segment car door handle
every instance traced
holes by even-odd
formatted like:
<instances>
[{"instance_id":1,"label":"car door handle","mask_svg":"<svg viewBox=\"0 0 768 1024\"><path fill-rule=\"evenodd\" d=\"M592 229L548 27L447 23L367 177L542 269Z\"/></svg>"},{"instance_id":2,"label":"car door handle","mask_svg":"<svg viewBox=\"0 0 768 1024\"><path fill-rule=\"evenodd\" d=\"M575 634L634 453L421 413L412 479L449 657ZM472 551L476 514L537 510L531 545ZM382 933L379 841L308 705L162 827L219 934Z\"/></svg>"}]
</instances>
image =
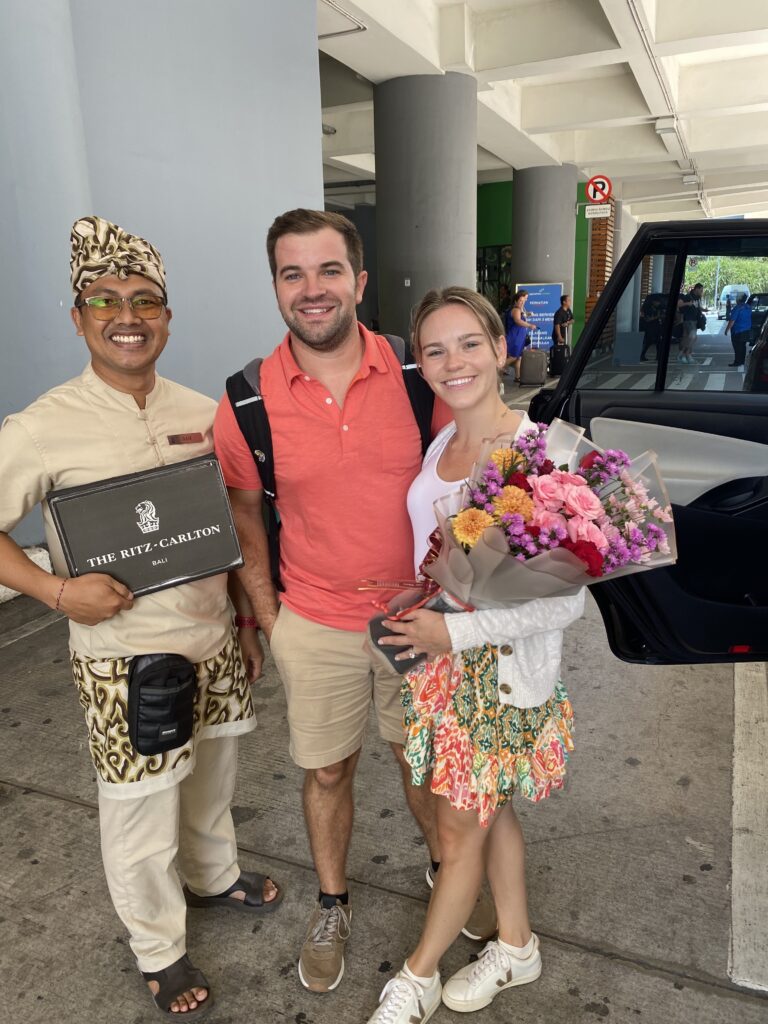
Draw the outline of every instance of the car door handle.
<instances>
[{"instance_id":1,"label":"car door handle","mask_svg":"<svg viewBox=\"0 0 768 1024\"><path fill-rule=\"evenodd\" d=\"M716 512L726 512L731 513L745 507L752 505L768 496L765 477L753 477L740 479L728 482L701 496L693 505L696 507Z\"/></svg>"},{"instance_id":2,"label":"car door handle","mask_svg":"<svg viewBox=\"0 0 768 1024\"><path fill-rule=\"evenodd\" d=\"M754 500L757 496L759 488L755 488L741 493L737 493L723 498L710 506L715 511L731 511Z\"/></svg>"}]
</instances>

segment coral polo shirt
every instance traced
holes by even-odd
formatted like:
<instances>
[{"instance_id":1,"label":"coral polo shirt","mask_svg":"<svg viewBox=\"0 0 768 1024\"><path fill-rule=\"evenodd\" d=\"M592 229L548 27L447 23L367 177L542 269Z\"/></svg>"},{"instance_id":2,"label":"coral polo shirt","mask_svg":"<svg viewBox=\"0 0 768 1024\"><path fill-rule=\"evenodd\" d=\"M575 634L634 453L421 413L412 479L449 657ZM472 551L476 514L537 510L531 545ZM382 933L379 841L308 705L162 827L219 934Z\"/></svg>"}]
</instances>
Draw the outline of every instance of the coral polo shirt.
<instances>
[{"instance_id":1,"label":"coral polo shirt","mask_svg":"<svg viewBox=\"0 0 768 1024\"><path fill-rule=\"evenodd\" d=\"M303 372L294 359L288 336L261 365L261 388L272 433L278 509L281 521L281 575L285 590L279 597L295 614L338 629L362 631L376 612L372 602L390 596L355 589L362 578L413 578L413 539L406 503L408 488L422 466L420 435L404 384L400 364L387 340L358 325L365 352L340 408L322 383ZM262 490L254 460L238 426L226 393L220 403L214 426L214 443L227 485L235 489ZM436 405L436 418L445 418L445 412Z\"/></svg>"}]
</instances>

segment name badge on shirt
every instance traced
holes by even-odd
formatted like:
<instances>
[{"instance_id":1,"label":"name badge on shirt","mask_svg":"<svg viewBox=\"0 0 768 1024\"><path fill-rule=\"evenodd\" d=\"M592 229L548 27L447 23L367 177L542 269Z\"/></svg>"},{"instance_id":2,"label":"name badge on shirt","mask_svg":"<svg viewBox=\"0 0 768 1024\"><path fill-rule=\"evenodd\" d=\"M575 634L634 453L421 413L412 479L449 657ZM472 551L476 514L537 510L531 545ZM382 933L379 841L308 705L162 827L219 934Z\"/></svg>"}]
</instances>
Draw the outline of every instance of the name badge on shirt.
<instances>
[{"instance_id":1,"label":"name badge on shirt","mask_svg":"<svg viewBox=\"0 0 768 1024\"><path fill-rule=\"evenodd\" d=\"M200 443L204 440L202 432L189 432L170 435L167 435L167 440L170 445L176 445Z\"/></svg>"}]
</instances>

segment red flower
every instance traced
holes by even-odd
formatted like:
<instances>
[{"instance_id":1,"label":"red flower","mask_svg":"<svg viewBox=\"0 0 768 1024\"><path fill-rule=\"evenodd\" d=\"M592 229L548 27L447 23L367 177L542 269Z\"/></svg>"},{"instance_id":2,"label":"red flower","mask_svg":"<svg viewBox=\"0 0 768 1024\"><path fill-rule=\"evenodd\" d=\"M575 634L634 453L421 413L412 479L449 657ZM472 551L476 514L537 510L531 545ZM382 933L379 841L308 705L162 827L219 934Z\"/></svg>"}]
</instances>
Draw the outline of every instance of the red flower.
<instances>
[{"instance_id":1,"label":"red flower","mask_svg":"<svg viewBox=\"0 0 768 1024\"><path fill-rule=\"evenodd\" d=\"M603 574L603 557L596 546L592 542L579 540L574 542L566 538L560 542L560 546L570 550L573 554L587 565L587 574L594 577L601 577Z\"/></svg>"},{"instance_id":2,"label":"red flower","mask_svg":"<svg viewBox=\"0 0 768 1024\"><path fill-rule=\"evenodd\" d=\"M529 535L535 538L539 536L541 531L540 527L533 525L527 525L526 531Z\"/></svg>"},{"instance_id":3,"label":"red flower","mask_svg":"<svg viewBox=\"0 0 768 1024\"><path fill-rule=\"evenodd\" d=\"M507 486L515 486L529 493L532 493L532 488L525 474L518 472L514 472L509 477L507 481Z\"/></svg>"},{"instance_id":4,"label":"red flower","mask_svg":"<svg viewBox=\"0 0 768 1024\"><path fill-rule=\"evenodd\" d=\"M580 468L586 470L590 469L601 456L600 452L593 450L582 458L579 464Z\"/></svg>"},{"instance_id":5,"label":"red flower","mask_svg":"<svg viewBox=\"0 0 768 1024\"><path fill-rule=\"evenodd\" d=\"M545 459L542 465L539 469L538 474L539 476L543 476L551 474L555 468L555 465L553 461L549 459Z\"/></svg>"}]
</instances>

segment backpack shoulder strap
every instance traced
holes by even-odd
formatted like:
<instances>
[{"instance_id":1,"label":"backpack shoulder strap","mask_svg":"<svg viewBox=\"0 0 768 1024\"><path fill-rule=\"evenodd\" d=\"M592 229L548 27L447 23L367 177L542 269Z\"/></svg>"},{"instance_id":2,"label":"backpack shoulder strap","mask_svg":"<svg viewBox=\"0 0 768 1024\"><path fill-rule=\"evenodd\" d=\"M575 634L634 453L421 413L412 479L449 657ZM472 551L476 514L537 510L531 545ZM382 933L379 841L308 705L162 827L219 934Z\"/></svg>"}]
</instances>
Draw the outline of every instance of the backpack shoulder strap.
<instances>
[{"instance_id":1,"label":"backpack shoulder strap","mask_svg":"<svg viewBox=\"0 0 768 1024\"><path fill-rule=\"evenodd\" d=\"M431 433L434 402L434 392L420 375L409 344L406 340L398 336L385 334L383 336L392 348L401 365L403 379L413 412L421 436L422 456L426 453L432 439Z\"/></svg>"},{"instance_id":2,"label":"backpack shoulder strap","mask_svg":"<svg viewBox=\"0 0 768 1024\"><path fill-rule=\"evenodd\" d=\"M259 357L247 364L245 368L227 379L226 389L237 423L253 457L261 481L265 503L265 522L268 539L272 580L278 590L284 589L279 577L279 517L276 507L276 489L271 429L260 388L260 370L263 360Z\"/></svg>"},{"instance_id":3,"label":"backpack shoulder strap","mask_svg":"<svg viewBox=\"0 0 768 1024\"><path fill-rule=\"evenodd\" d=\"M272 502L276 499L271 431L260 387L260 370L263 360L259 357L250 362L240 371L227 379L226 386L232 408L241 431L254 458L266 499Z\"/></svg>"}]
</instances>

